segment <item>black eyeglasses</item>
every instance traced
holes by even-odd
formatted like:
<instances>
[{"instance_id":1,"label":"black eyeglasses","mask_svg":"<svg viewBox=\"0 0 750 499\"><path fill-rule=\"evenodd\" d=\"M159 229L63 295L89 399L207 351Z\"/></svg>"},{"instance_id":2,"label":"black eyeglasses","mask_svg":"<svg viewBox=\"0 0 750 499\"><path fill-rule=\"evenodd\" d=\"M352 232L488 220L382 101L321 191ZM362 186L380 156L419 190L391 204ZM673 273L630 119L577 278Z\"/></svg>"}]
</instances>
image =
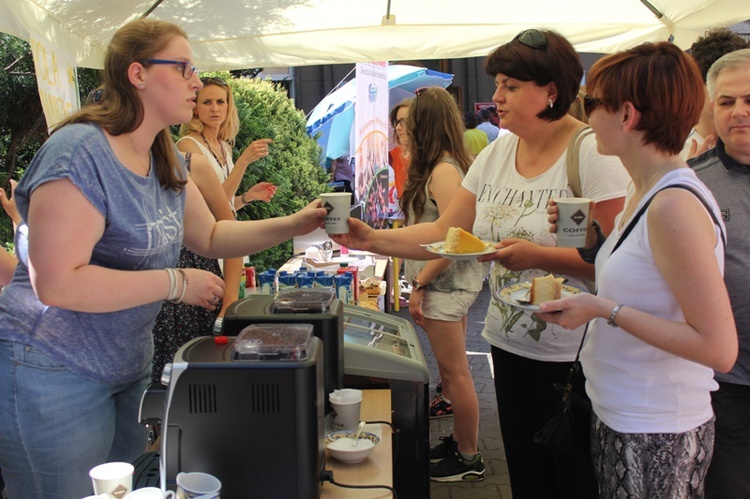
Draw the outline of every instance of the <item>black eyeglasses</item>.
<instances>
[{"instance_id":1,"label":"black eyeglasses","mask_svg":"<svg viewBox=\"0 0 750 499\"><path fill-rule=\"evenodd\" d=\"M392 126L394 129L398 127L399 126L405 126L406 118L402 118L392 122Z\"/></svg>"},{"instance_id":2,"label":"black eyeglasses","mask_svg":"<svg viewBox=\"0 0 750 499\"><path fill-rule=\"evenodd\" d=\"M205 85L210 84L214 84L225 87L228 86L226 80L220 77L201 77L201 82Z\"/></svg>"},{"instance_id":3,"label":"black eyeglasses","mask_svg":"<svg viewBox=\"0 0 750 499\"><path fill-rule=\"evenodd\" d=\"M182 74L183 78L187 79L191 78L193 74L199 74L199 72L195 66L191 63L186 61L173 60L153 59L146 59L145 63L160 65L173 65L182 67Z\"/></svg>"},{"instance_id":4,"label":"black eyeglasses","mask_svg":"<svg viewBox=\"0 0 750 499\"><path fill-rule=\"evenodd\" d=\"M583 105L585 113L590 116L595 109L603 104L607 99L599 98L590 96L586 94L583 99Z\"/></svg>"},{"instance_id":5,"label":"black eyeglasses","mask_svg":"<svg viewBox=\"0 0 750 499\"><path fill-rule=\"evenodd\" d=\"M527 46L534 49L545 51L547 50L548 43L544 34L536 29L528 29L518 34L514 39Z\"/></svg>"}]
</instances>

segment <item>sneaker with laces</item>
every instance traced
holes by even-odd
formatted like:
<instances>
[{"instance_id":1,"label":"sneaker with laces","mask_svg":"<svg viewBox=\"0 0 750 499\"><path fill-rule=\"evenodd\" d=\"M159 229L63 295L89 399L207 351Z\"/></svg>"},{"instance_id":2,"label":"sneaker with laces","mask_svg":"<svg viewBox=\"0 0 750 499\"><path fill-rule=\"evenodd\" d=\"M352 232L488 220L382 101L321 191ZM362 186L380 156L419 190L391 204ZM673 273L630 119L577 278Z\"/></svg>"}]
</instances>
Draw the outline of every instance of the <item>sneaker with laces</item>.
<instances>
[{"instance_id":1,"label":"sneaker with laces","mask_svg":"<svg viewBox=\"0 0 750 499\"><path fill-rule=\"evenodd\" d=\"M471 461L464 460L457 452L452 455L443 459L436 463L430 464L430 479L437 482L484 481L485 468L481 454L479 454Z\"/></svg>"},{"instance_id":2,"label":"sneaker with laces","mask_svg":"<svg viewBox=\"0 0 750 499\"><path fill-rule=\"evenodd\" d=\"M457 442L453 438L452 434L448 436L444 436L439 438L441 442L431 449L429 454L431 463L435 463L455 454L457 451Z\"/></svg>"},{"instance_id":3,"label":"sneaker with laces","mask_svg":"<svg viewBox=\"0 0 750 499\"><path fill-rule=\"evenodd\" d=\"M441 394L436 394L433 398L430 403L430 418L433 419L453 416L452 403Z\"/></svg>"}]
</instances>

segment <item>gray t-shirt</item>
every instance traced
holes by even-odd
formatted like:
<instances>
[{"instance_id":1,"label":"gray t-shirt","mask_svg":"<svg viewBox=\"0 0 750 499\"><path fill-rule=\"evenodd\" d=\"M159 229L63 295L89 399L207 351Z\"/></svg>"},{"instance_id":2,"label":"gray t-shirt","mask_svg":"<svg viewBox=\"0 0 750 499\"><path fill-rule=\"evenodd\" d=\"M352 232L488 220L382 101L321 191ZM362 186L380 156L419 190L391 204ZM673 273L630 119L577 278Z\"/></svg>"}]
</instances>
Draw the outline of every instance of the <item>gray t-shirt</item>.
<instances>
[{"instance_id":1,"label":"gray t-shirt","mask_svg":"<svg viewBox=\"0 0 750 499\"><path fill-rule=\"evenodd\" d=\"M93 249L90 264L108 268L131 271L175 267L183 238L184 191L180 193L161 188L153 168L147 177L137 176L118 161L101 129L93 124L76 124L66 126L54 133L38 152L15 192L18 209L23 219L27 218L30 195L43 183L60 179L69 179L107 220L104 233ZM39 301L31 287L28 268L28 227L22 224L16 236L16 251L20 261L11 284L0 295L0 338L30 345L42 351L77 375L96 382L109 383L127 383L136 379L151 364L153 355L152 326L163 302L158 302L111 313L86 313L46 306ZM183 177L187 175L183 163L180 167Z\"/></svg>"},{"instance_id":2,"label":"gray t-shirt","mask_svg":"<svg viewBox=\"0 0 750 499\"><path fill-rule=\"evenodd\" d=\"M739 354L736 364L730 372L726 374L715 372L716 381L746 385L750 385L750 281L748 277L750 273L750 165L740 164L726 154L723 142L717 139L716 147L699 156L688 161L700 180L711 190L720 207L723 220L726 227L727 245L725 255L724 277L731 303L739 340Z\"/></svg>"}]
</instances>

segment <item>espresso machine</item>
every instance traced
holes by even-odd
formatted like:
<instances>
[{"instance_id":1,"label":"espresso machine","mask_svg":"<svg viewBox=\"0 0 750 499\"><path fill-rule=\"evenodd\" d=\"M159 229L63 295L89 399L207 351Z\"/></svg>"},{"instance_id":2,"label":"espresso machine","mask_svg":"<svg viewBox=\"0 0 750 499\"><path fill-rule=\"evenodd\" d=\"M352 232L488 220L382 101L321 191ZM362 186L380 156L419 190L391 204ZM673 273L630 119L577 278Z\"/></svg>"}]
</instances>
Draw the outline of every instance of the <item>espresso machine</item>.
<instances>
[{"instance_id":1,"label":"espresso machine","mask_svg":"<svg viewBox=\"0 0 750 499\"><path fill-rule=\"evenodd\" d=\"M197 338L184 345L175 355L173 364L165 368L164 384L149 387L141 403L140 422L160 422L162 429L160 447L160 482L174 491L177 473L200 471L216 476L222 483L222 499L261 497L308 498L320 495L320 474L324 464L324 365L323 344L314 334L311 324L265 324L246 326L236 338L223 336Z\"/></svg>"}]
</instances>

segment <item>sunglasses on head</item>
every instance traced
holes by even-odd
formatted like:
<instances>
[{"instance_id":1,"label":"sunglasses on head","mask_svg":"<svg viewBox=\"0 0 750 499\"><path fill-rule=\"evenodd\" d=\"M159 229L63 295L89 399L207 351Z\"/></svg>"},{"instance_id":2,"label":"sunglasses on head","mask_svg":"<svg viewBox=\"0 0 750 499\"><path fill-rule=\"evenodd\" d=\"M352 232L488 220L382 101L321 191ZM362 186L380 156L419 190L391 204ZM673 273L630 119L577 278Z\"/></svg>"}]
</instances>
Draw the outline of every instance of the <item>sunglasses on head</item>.
<instances>
[{"instance_id":1,"label":"sunglasses on head","mask_svg":"<svg viewBox=\"0 0 750 499\"><path fill-rule=\"evenodd\" d=\"M518 34L514 39L527 46L534 49L545 51L547 50L547 39L543 33L536 29L528 29Z\"/></svg>"},{"instance_id":2,"label":"sunglasses on head","mask_svg":"<svg viewBox=\"0 0 750 499\"><path fill-rule=\"evenodd\" d=\"M205 85L210 84L215 84L221 86L227 86L227 81L220 77L209 77L205 76L207 77L202 77L200 78L201 82Z\"/></svg>"}]
</instances>

